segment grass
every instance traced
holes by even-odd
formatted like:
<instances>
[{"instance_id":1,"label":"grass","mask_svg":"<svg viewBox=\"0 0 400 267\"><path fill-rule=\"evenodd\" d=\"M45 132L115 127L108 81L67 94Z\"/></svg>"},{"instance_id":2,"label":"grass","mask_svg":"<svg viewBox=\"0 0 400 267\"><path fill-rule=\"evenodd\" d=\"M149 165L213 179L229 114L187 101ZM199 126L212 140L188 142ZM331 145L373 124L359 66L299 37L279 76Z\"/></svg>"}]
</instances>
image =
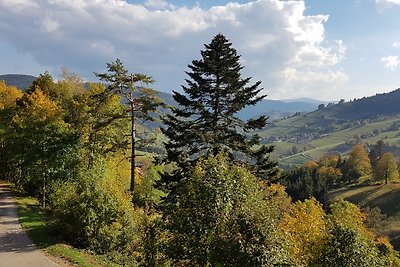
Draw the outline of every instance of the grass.
<instances>
[{"instance_id":1,"label":"grass","mask_svg":"<svg viewBox=\"0 0 400 267\"><path fill-rule=\"evenodd\" d=\"M363 208L370 207L370 208L379 207L382 213L386 215L386 218L376 230L377 234L388 236L396 249L400 250L400 183L390 183L386 185L369 185L361 186L363 185L349 187L333 191L329 193L329 198L333 201L340 199L344 199L358 205Z\"/></svg>"},{"instance_id":2,"label":"grass","mask_svg":"<svg viewBox=\"0 0 400 267\"><path fill-rule=\"evenodd\" d=\"M13 192L16 197L19 208L19 219L22 226L34 243L43 251L52 257L57 261L61 259L64 265L68 266L87 267L105 266L109 267L120 266L111 262L104 256L100 256L92 254L86 251L77 249L65 243L45 210L42 209L37 200L31 197L27 197L23 192L12 186Z\"/></svg>"}]
</instances>

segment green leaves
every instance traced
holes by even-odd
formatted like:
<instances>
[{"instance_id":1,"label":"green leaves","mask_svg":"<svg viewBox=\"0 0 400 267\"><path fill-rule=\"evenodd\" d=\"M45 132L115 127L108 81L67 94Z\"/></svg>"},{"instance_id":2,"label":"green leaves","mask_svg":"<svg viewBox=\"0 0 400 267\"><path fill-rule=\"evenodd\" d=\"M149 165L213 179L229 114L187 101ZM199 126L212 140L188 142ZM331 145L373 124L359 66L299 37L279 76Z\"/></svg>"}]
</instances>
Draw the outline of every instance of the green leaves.
<instances>
[{"instance_id":1,"label":"green leaves","mask_svg":"<svg viewBox=\"0 0 400 267\"><path fill-rule=\"evenodd\" d=\"M214 157L200 159L189 177L183 181L176 194L176 204L169 205L166 211L167 228L173 236L168 245L169 256L178 264L183 264L188 260L192 266L219 266L271 266L288 261L289 257L286 249L287 243L277 226L282 212L284 200L288 200L287 196L281 191L270 188L261 188L258 179L243 167L231 165L223 155L221 154Z\"/></svg>"},{"instance_id":2,"label":"green leaves","mask_svg":"<svg viewBox=\"0 0 400 267\"><path fill-rule=\"evenodd\" d=\"M373 177L375 181L385 181L386 185L389 181L398 181L399 175L399 174L396 161L392 153L386 153L382 155L382 156L377 162L375 169L374 167Z\"/></svg>"}]
</instances>

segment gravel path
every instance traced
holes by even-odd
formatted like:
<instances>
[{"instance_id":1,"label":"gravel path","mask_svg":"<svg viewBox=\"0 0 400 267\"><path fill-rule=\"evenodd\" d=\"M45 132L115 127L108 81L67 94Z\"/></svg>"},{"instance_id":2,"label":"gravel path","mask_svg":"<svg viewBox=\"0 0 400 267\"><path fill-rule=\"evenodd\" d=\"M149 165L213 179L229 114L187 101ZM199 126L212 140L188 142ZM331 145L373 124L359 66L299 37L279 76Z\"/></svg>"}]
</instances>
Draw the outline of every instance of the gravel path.
<instances>
[{"instance_id":1,"label":"gravel path","mask_svg":"<svg viewBox=\"0 0 400 267\"><path fill-rule=\"evenodd\" d=\"M53 267L60 266L51 261L38 250L22 229L19 223L17 209L17 205L14 198L13 198L7 185L0 182L0 267Z\"/></svg>"}]
</instances>

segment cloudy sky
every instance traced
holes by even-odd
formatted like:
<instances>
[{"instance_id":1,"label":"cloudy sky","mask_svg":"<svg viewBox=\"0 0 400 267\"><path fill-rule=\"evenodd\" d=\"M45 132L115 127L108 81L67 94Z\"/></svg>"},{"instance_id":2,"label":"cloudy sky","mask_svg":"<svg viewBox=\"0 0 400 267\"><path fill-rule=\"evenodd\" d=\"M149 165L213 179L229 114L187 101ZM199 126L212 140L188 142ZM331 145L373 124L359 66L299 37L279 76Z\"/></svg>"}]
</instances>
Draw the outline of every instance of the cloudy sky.
<instances>
[{"instance_id":1,"label":"cloudy sky","mask_svg":"<svg viewBox=\"0 0 400 267\"><path fill-rule=\"evenodd\" d=\"M214 35L222 33L231 41L242 57L243 77L253 76L253 81L260 80L270 99L282 99L309 97L325 100L351 99L390 91L400 87L400 0L307 0L303 1L263 0L209 0L203 1L185 0L0 0L0 74L15 73L37 75L47 70L57 78L62 66L90 81L97 81L93 73L105 71L106 63L120 58L131 72L148 74L156 80L154 88L163 91L180 90L186 76L187 65L194 59L199 59L204 44L209 43Z\"/></svg>"}]
</instances>

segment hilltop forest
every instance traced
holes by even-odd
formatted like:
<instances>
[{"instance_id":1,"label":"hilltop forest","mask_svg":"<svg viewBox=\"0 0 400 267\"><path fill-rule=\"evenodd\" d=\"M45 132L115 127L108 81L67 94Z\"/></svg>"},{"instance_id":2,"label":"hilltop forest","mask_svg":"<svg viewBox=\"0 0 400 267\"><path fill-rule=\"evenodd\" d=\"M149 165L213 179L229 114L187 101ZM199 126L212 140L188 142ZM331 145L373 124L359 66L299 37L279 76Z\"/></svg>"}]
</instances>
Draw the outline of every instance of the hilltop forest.
<instances>
[{"instance_id":1,"label":"hilltop forest","mask_svg":"<svg viewBox=\"0 0 400 267\"><path fill-rule=\"evenodd\" d=\"M50 214L55 233L72 246L109 257L115 264L123 266L342 266L400 266L398 254L387 237L377 233L374 228L378 220L377 211L366 211L346 201L329 202L328 191L345 186L363 183L392 183L398 181L399 174L395 157L384 149L384 142L377 142L369 152L361 142L354 142L349 155L330 154L289 170L282 170L273 156L274 147L261 137L269 119L263 115L245 119L238 118L237 114L265 99L261 82L241 77L240 56L226 37L219 33L202 49L200 58L189 63L183 92L174 91L175 106L167 106L150 87L153 79L147 75L129 72L120 59L107 63L107 73L96 73L99 83L87 83L64 68L61 79L56 82L48 72L42 74L25 90L0 82L0 174L2 179L12 182L39 200L43 208ZM346 103L339 103L336 108L345 109L353 115ZM343 122L350 119L343 115Z\"/></svg>"}]
</instances>

